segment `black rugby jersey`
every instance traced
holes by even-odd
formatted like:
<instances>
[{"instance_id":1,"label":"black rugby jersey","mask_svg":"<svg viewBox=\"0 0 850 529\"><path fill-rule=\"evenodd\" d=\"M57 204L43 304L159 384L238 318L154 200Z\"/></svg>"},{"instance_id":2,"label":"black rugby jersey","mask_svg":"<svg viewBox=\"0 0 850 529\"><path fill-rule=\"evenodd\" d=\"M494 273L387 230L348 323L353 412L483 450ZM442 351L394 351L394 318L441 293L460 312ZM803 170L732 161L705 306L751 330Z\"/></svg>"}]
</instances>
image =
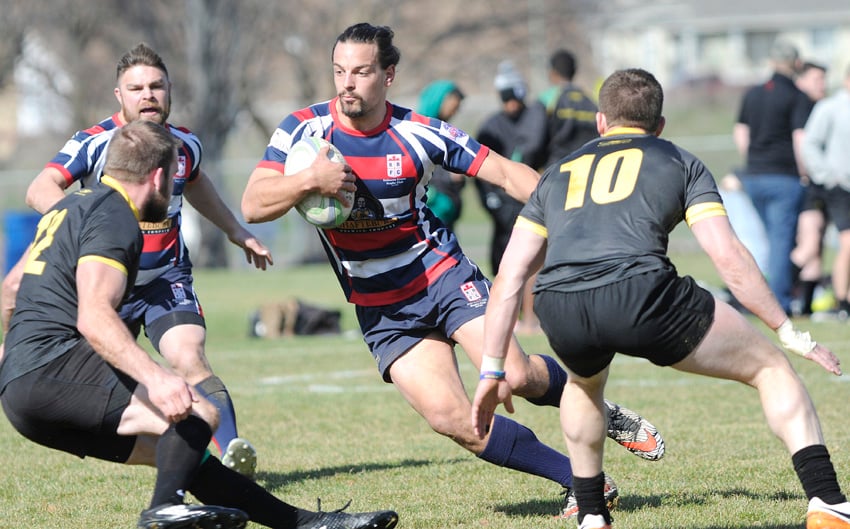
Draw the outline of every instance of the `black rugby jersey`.
<instances>
[{"instance_id":1,"label":"black rugby jersey","mask_svg":"<svg viewBox=\"0 0 850 529\"><path fill-rule=\"evenodd\" d=\"M547 237L548 246L544 266L538 275L534 290L578 291L610 284L647 271L674 267L667 256L669 233L684 219L690 224L699 219L725 213L713 176L696 157L671 143L637 129L621 128L591 142L545 172L517 221L517 226L528 229Z\"/></svg>"},{"instance_id":2,"label":"black rugby jersey","mask_svg":"<svg viewBox=\"0 0 850 529\"><path fill-rule=\"evenodd\" d=\"M132 288L137 270L143 242L136 211L119 184L105 175L102 181L106 185L83 189L69 194L44 215L40 221L24 271L9 332L5 339L5 354L0 369L0 393L8 382L46 364L69 350L83 339L76 327L77 320L78 298L76 287L76 272L78 263L87 260L98 260L125 272L128 276L127 289Z\"/></svg>"}]
</instances>

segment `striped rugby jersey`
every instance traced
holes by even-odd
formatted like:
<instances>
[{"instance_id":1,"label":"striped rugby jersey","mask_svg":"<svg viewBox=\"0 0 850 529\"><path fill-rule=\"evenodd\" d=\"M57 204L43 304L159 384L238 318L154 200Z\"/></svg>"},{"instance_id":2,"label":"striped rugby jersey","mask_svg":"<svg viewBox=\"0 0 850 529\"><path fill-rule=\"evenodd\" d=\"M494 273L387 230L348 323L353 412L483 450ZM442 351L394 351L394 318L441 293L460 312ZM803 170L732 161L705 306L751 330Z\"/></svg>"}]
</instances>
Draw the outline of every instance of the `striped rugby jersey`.
<instances>
[{"instance_id":1,"label":"striped rugby jersey","mask_svg":"<svg viewBox=\"0 0 850 529\"><path fill-rule=\"evenodd\" d=\"M379 306L403 301L422 291L444 272L460 261L463 255L455 235L444 227L426 205L427 187L435 167L442 166L452 172L475 176L489 151L463 131L440 120L429 118L388 102L386 119L372 131L357 131L342 126L337 118L336 98L295 112L284 119L274 133L258 167L270 168L283 173L289 148L302 137L317 136L325 138L338 148L358 178L354 206L348 219L336 229L317 230L349 303L364 306Z\"/></svg>"},{"instance_id":2,"label":"striped rugby jersey","mask_svg":"<svg viewBox=\"0 0 850 529\"><path fill-rule=\"evenodd\" d=\"M174 187L167 220L159 223L139 223L145 240L136 286L148 283L160 275L167 269L178 264L191 267L188 252L180 231L181 219L182 195L186 183L196 179L200 171L202 148L199 139L187 129L165 124L174 136L182 140L183 144L178 154L178 171L174 178ZM52 160L45 165L57 169L64 175L68 187L78 180L83 188L89 187L100 181L106 158L106 149L114 132L125 123L119 112L87 129L76 132Z\"/></svg>"}]
</instances>

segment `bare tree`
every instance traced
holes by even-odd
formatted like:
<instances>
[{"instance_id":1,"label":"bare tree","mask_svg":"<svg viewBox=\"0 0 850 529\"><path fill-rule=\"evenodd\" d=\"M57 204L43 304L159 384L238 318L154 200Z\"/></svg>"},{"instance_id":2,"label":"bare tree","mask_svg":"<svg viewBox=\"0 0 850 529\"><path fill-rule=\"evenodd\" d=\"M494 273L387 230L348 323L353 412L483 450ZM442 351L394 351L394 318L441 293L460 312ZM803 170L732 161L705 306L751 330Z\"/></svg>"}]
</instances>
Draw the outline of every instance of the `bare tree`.
<instances>
[{"instance_id":1,"label":"bare tree","mask_svg":"<svg viewBox=\"0 0 850 529\"><path fill-rule=\"evenodd\" d=\"M263 102L289 100L302 105L334 96L329 58L336 35L345 27L360 20L392 26L396 33L396 40L403 52L402 75L393 92L415 96L424 84L438 77L453 78L474 91L491 90L496 62L509 57L526 66L526 75L542 76L543 55L555 47L568 46L581 55L586 48L581 30L581 18L595 9L593 0L469 0L462 2L442 2L390 0L331 0L305 3L288 0L204 0L128 2L109 0L52 0L49 4L11 0L0 26L9 37L0 46L0 86L7 77L26 31L36 31L61 58L66 74L72 77L73 90L65 94L74 113L73 122L80 129L100 119L105 109L116 105L110 93L115 78L104 73L104 64L113 65L120 53L142 40L158 50L167 61L174 86L173 120L194 130L204 145L203 167L218 188L225 191L221 160L238 117L244 113L267 136L282 116L269 116ZM226 244L222 232L202 221L200 251L193 257L197 266L226 266Z\"/></svg>"}]
</instances>

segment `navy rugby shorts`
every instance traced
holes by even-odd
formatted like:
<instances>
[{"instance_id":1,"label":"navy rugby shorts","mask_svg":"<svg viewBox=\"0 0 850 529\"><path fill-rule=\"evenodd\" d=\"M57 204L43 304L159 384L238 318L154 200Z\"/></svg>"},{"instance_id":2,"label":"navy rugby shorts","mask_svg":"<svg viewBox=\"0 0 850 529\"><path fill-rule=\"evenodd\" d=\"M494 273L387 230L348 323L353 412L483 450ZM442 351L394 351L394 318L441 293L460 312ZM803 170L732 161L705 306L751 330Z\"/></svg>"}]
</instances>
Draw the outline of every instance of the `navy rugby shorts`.
<instances>
[{"instance_id":1,"label":"navy rugby shorts","mask_svg":"<svg viewBox=\"0 0 850 529\"><path fill-rule=\"evenodd\" d=\"M577 292L542 291L535 295L534 308L551 347L570 370L583 377L593 376L609 365L615 353L645 358L658 366L669 366L682 360L699 345L714 321L714 297L689 277L678 277L674 271L658 270L637 275L609 285Z\"/></svg>"},{"instance_id":2,"label":"navy rugby shorts","mask_svg":"<svg viewBox=\"0 0 850 529\"><path fill-rule=\"evenodd\" d=\"M376 362L384 381L391 382L389 371L391 364L431 333L438 332L448 339L464 324L478 317L483 317L490 292L490 283L477 266L467 258L463 258L459 263L445 272L423 291L408 299L394 304L374 307L356 306L356 312L363 336Z\"/></svg>"},{"instance_id":3,"label":"navy rugby shorts","mask_svg":"<svg viewBox=\"0 0 850 529\"><path fill-rule=\"evenodd\" d=\"M121 308L120 315L135 337L139 335L142 325L151 343L158 351L160 339L165 332L175 326L185 324L194 324L206 327L202 308L193 287L193 278L189 266L174 266L147 284L135 286L130 295Z\"/></svg>"}]
</instances>

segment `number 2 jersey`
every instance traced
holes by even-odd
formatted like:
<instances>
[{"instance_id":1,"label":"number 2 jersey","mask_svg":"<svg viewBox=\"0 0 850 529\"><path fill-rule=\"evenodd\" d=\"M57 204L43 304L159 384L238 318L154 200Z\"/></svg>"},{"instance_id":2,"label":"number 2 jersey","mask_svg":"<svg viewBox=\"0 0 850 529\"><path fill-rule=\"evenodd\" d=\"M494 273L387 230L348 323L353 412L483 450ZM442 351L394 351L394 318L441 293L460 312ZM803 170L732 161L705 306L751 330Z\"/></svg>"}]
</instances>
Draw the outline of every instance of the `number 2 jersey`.
<instances>
[{"instance_id":1,"label":"number 2 jersey","mask_svg":"<svg viewBox=\"0 0 850 529\"><path fill-rule=\"evenodd\" d=\"M131 289L138 266L143 243L135 208L131 205L120 184L108 177L103 176L104 185L79 190L69 194L44 215L39 223L30 253L26 262L17 298L17 303L5 341L5 354L0 369L0 391L10 381L48 363L68 351L83 339L76 327L79 301L76 286L76 274L78 263L89 260L96 260L123 271L128 277L127 290Z\"/></svg>"},{"instance_id":2,"label":"number 2 jersey","mask_svg":"<svg viewBox=\"0 0 850 529\"><path fill-rule=\"evenodd\" d=\"M537 278L534 291L580 291L614 283L646 271L675 268L667 256L670 232L684 219L689 225L703 218L726 214L713 176L699 159L668 141L636 129L620 128L586 144L580 149L548 168L521 213L516 225L546 237L548 245L544 265Z\"/></svg>"},{"instance_id":3,"label":"number 2 jersey","mask_svg":"<svg viewBox=\"0 0 850 529\"><path fill-rule=\"evenodd\" d=\"M422 291L442 274L464 258L455 235L445 227L426 205L426 190L435 167L441 166L452 172L475 176L490 150L448 123L421 115L388 102L385 120L372 131L359 131L346 128L338 122L335 99L308 107L287 116L276 129L258 167L270 168L283 173L289 148L301 138L309 136L323 137L338 148L357 177L357 189L351 214L343 224L334 229L317 230L348 300L360 306L381 306L403 301Z\"/></svg>"},{"instance_id":4,"label":"number 2 jersey","mask_svg":"<svg viewBox=\"0 0 850 529\"><path fill-rule=\"evenodd\" d=\"M158 277L167 269L176 265L191 267L188 251L180 232L181 220L182 196L185 185L198 177L202 155L201 143L195 135L187 129L166 124L169 131L184 143L178 153L178 170L173 179L174 187L167 220L157 223L141 223L145 243L136 284L143 285ZM83 188L94 186L101 177L108 144L115 131L125 124L120 114L116 113L90 128L76 132L73 136L47 165L59 170L65 176L67 187L78 181Z\"/></svg>"}]
</instances>

